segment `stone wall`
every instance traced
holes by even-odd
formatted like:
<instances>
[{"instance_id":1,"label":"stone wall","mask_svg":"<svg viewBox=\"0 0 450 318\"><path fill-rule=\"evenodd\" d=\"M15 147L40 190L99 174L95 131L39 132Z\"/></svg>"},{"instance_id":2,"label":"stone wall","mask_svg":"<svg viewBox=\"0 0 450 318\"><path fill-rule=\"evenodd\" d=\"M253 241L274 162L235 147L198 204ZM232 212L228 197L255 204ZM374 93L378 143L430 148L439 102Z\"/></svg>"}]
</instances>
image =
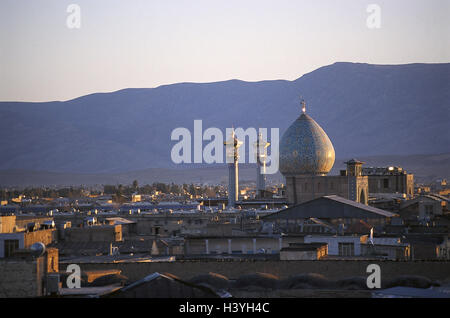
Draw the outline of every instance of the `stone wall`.
<instances>
[{"instance_id":1,"label":"stone wall","mask_svg":"<svg viewBox=\"0 0 450 318\"><path fill-rule=\"evenodd\" d=\"M46 248L45 259L46 269L46 273L58 273L59 271L59 250L56 248Z\"/></svg>"},{"instance_id":2,"label":"stone wall","mask_svg":"<svg viewBox=\"0 0 450 318\"><path fill-rule=\"evenodd\" d=\"M65 229L64 232L65 241L70 242L109 242L122 241L122 225L101 225L97 226L95 225L93 226L84 227L82 228L75 227Z\"/></svg>"},{"instance_id":3,"label":"stone wall","mask_svg":"<svg viewBox=\"0 0 450 318\"><path fill-rule=\"evenodd\" d=\"M37 242L41 242L45 245L47 245L51 243L56 240L57 234L56 229L45 229L36 231L32 232L29 232L23 233L24 237L24 244L23 248L28 248L32 245Z\"/></svg>"},{"instance_id":4,"label":"stone wall","mask_svg":"<svg viewBox=\"0 0 450 318\"><path fill-rule=\"evenodd\" d=\"M369 175L369 193L404 193L409 195L413 195L414 187L414 176L411 174L402 174L398 175ZM385 188L385 180L387 180L386 183L387 183Z\"/></svg>"},{"instance_id":5,"label":"stone wall","mask_svg":"<svg viewBox=\"0 0 450 318\"><path fill-rule=\"evenodd\" d=\"M16 216L0 216L0 233L13 233L16 222Z\"/></svg>"},{"instance_id":6,"label":"stone wall","mask_svg":"<svg viewBox=\"0 0 450 318\"><path fill-rule=\"evenodd\" d=\"M362 203L367 204L369 189L368 176L362 176L355 177L347 176L311 176L299 175L297 176L290 176L286 177L286 189L289 203L293 204L297 204L328 195L337 195L341 197L360 202L362 191L364 194Z\"/></svg>"},{"instance_id":7,"label":"stone wall","mask_svg":"<svg viewBox=\"0 0 450 318\"><path fill-rule=\"evenodd\" d=\"M258 260L245 259L247 260L209 260L193 261L189 260L172 262L134 263L103 263L97 264L91 263L79 264L82 271L106 269L120 269L123 275L129 277L132 281L140 279L154 272L167 272L178 276L183 279L189 279L195 276L211 272L217 273L233 279L245 274L260 272L274 274L281 278L286 278L290 276L305 273L319 273L331 279L337 279L356 276L367 276L366 269L369 264L380 264L382 280L404 275L418 275L427 277L431 279L445 280L450 278L450 261L378 261L348 260L292 261ZM60 270L64 272L67 264L60 264Z\"/></svg>"},{"instance_id":8,"label":"stone wall","mask_svg":"<svg viewBox=\"0 0 450 318\"><path fill-rule=\"evenodd\" d=\"M31 261L21 260L0 260L0 298L25 297L36 297L42 295L42 278L45 270L44 267L44 258L39 258Z\"/></svg>"},{"instance_id":9,"label":"stone wall","mask_svg":"<svg viewBox=\"0 0 450 318\"><path fill-rule=\"evenodd\" d=\"M278 253L281 247L288 246L288 243L283 243L283 240L277 237L260 237L256 236L252 237L238 237L194 237L185 239L185 251L186 255L213 254L217 254L226 253L231 254L235 252L245 254L256 254L259 250L264 249L268 253ZM303 238L299 238L296 242L303 241Z\"/></svg>"},{"instance_id":10,"label":"stone wall","mask_svg":"<svg viewBox=\"0 0 450 318\"><path fill-rule=\"evenodd\" d=\"M290 260L315 260L319 259L319 252L316 250L301 250L303 251L297 250L292 250L286 249L288 250L281 250L280 253L280 259L289 261Z\"/></svg>"},{"instance_id":11,"label":"stone wall","mask_svg":"<svg viewBox=\"0 0 450 318\"><path fill-rule=\"evenodd\" d=\"M53 217L43 216L34 216L24 215L20 215L16 217L16 219L15 224L19 227L23 228L27 226L28 223L42 224L46 221L52 221L53 219Z\"/></svg>"}]
</instances>

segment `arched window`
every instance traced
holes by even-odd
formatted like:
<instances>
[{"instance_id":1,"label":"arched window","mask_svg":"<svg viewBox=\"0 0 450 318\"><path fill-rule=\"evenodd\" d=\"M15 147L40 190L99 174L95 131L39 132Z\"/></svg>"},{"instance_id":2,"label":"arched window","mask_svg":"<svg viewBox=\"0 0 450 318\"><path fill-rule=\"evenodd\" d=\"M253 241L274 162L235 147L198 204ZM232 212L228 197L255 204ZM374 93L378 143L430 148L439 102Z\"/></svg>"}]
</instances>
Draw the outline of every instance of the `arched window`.
<instances>
[{"instance_id":1,"label":"arched window","mask_svg":"<svg viewBox=\"0 0 450 318\"><path fill-rule=\"evenodd\" d=\"M365 204L366 202L366 197L364 189L361 189L360 195L359 202Z\"/></svg>"}]
</instances>

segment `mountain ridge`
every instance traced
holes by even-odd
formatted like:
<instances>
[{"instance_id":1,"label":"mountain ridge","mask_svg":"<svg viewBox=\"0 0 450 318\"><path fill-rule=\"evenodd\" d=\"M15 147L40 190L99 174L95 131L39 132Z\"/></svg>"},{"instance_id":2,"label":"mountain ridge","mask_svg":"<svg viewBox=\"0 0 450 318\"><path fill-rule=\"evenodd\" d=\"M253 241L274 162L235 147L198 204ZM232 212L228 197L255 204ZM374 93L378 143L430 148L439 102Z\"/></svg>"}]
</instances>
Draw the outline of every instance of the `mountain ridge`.
<instances>
[{"instance_id":1,"label":"mountain ridge","mask_svg":"<svg viewBox=\"0 0 450 318\"><path fill-rule=\"evenodd\" d=\"M193 120L203 119L203 128L216 127L224 132L226 127L253 127L280 128L280 136L300 113L299 96L303 96L307 103L307 113L316 120L327 133L335 148L337 157L348 157L366 155L406 155L415 153L430 154L449 151L450 138L447 127L450 116L450 63L414 63L402 65L376 65L364 63L337 62L317 69L294 80L268 80L249 82L236 79L209 83L192 83L188 82L162 85L154 88L127 88L112 92L94 93L66 101L38 102L0 102L0 147L6 155L0 157L0 169L49 170L59 172L84 173L110 173L151 168L175 168L170 157L170 149L176 143L170 140L170 133L174 128L185 127L193 131Z\"/></svg>"}]
</instances>

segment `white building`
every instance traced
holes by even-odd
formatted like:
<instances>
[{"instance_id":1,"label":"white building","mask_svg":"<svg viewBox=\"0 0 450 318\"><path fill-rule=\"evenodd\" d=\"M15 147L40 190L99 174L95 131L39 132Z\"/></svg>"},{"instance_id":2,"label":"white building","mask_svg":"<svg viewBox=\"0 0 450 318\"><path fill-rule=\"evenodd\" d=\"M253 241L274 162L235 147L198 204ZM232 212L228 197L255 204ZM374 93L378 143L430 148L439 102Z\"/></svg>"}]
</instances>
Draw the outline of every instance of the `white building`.
<instances>
[{"instance_id":1,"label":"white building","mask_svg":"<svg viewBox=\"0 0 450 318\"><path fill-rule=\"evenodd\" d=\"M308 235L303 238L305 243L328 243L328 255L339 256L358 256L362 255L361 250L361 244L366 244L369 235L355 236L322 236Z\"/></svg>"}]
</instances>

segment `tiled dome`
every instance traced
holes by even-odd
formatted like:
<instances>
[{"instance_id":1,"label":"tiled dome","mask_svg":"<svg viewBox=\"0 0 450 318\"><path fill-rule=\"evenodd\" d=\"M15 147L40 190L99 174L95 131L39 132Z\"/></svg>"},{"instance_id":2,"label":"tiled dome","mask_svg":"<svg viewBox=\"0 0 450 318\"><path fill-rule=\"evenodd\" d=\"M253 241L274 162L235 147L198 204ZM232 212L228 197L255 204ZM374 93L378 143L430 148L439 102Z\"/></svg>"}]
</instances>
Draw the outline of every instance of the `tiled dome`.
<instances>
[{"instance_id":1,"label":"tiled dome","mask_svg":"<svg viewBox=\"0 0 450 318\"><path fill-rule=\"evenodd\" d=\"M325 175L332 169L335 159L335 152L332 143L325 132L310 116L306 115L304 105L303 112L300 116L287 130L282 137L280 144L280 171L284 176L297 175Z\"/></svg>"}]
</instances>

